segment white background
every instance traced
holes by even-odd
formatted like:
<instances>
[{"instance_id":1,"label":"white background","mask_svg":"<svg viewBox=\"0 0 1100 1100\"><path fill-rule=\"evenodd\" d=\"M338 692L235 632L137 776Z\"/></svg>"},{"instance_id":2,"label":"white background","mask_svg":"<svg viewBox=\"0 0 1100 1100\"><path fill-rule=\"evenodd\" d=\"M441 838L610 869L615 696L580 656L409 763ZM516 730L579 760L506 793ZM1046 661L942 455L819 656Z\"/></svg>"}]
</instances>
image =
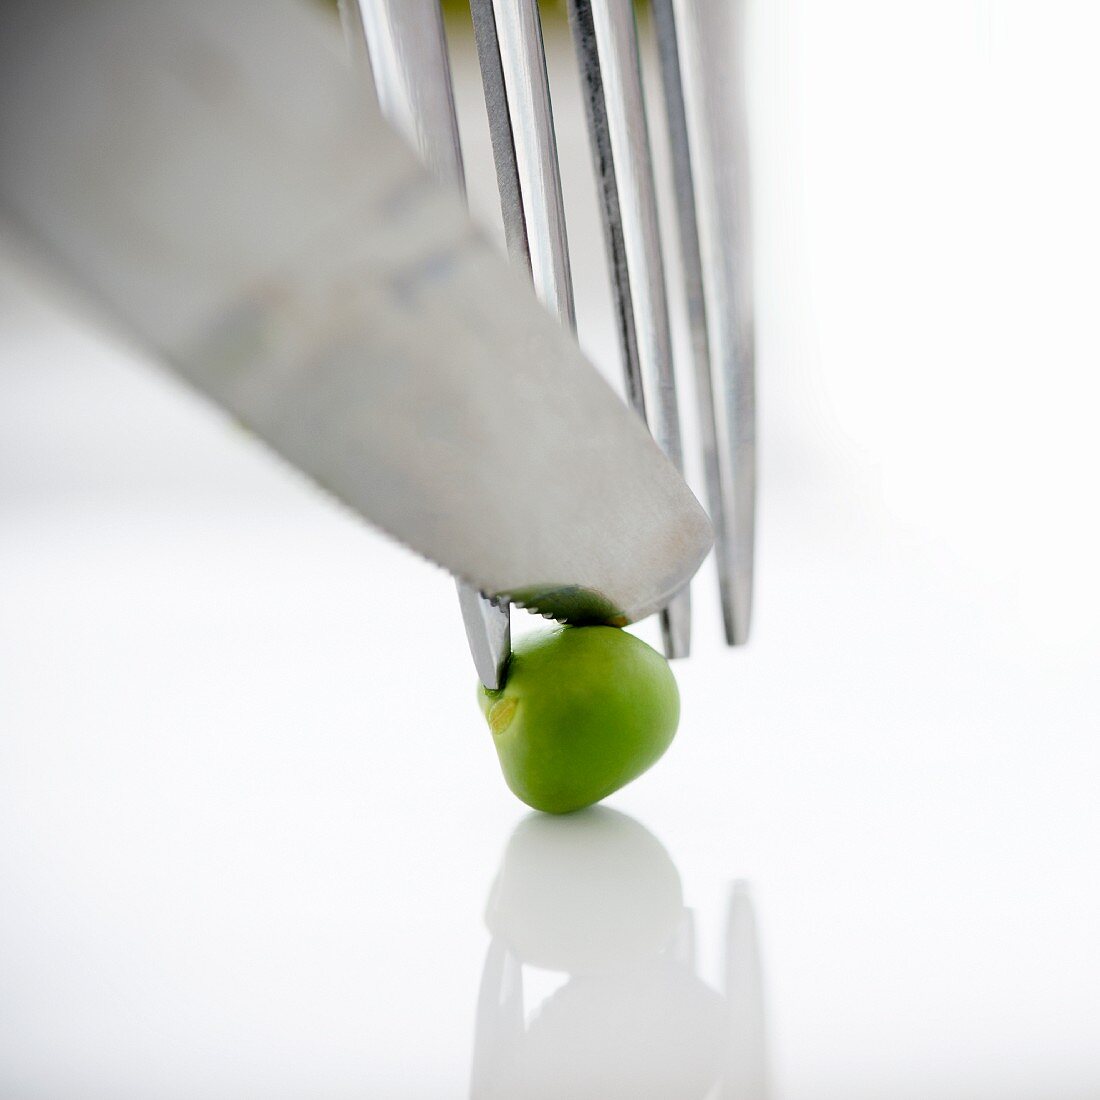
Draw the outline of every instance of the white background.
<instances>
[{"instance_id":1,"label":"white background","mask_svg":"<svg viewBox=\"0 0 1100 1100\"><path fill-rule=\"evenodd\" d=\"M740 1006L724 1024L726 1097L784 1100L1092 1100L1100 1095L1100 614L1098 492L1100 172L1096 133L1100 10L1090 3L758 1L750 17L762 458L757 616L751 645L734 653L721 646L711 567L696 584L696 655L678 667L684 721L666 760L609 802L664 844L694 915L698 976ZM641 951L600 978L524 967L529 1035L504 1033L476 1000L490 938L483 919L499 860L524 810L504 787L479 713L451 580L329 504L151 365L70 319L6 265L0 285L0 1089L2 1100L528 1096L693 1097L691 1055L657 1043L632 1050L623 1029L656 956ZM600 814L538 825L558 864L535 844L518 874L562 881L553 897L511 901L498 916L518 955L529 933L569 962L571 906L589 913L596 942L643 936L668 866L648 847L631 879L614 858L638 830ZM611 379L617 372L586 146L568 43L548 26L583 342ZM475 212L495 231L487 139L468 39L456 35L456 72ZM591 884L563 873L558 843L578 861L605 850L629 912L585 904ZM745 879L758 937L734 935L734 986L721 974L729 888ZM659 972L655 1027L675 1031L678 1009ZM470 1092L475 1033L495 1038ZM751 977L758 945L763 1008Z\"/></svg>"}]
</instances>

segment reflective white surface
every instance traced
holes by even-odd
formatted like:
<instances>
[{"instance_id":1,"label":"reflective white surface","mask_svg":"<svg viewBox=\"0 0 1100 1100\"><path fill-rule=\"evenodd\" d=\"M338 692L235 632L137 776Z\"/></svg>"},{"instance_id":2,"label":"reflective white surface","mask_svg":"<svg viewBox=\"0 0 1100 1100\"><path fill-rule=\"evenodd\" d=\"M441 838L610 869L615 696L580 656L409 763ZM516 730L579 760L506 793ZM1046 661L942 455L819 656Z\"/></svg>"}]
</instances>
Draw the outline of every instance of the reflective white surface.
<instances>
[{"instance_id":1,"label":"reflective white surface","mask_svg":"<svg viewBox=\"0 0 1100 1100\"><path fill-rule=\"evenodd\" d=\"M563 820L533 814L514 828L487 903L486 923L492 937L485 955L478 1001L470 1095L476 1097L760 1097L768 1095L763 998L753 906L745 883L731 887L722 926L722 985L719 992L698 976L694 914L684 906L680 876L668 853L650 832L629 816L602 807ZM561 976L533 1015L525 1011L530 967Z\"/></svg>"},{"instance_id":2,"label":"reflective white surface","mask_svg":"<svg viewBox=\"0 0 1100 1100\"><path fill-rule=\"evenodd\" d=\"M780 1100L1092 1100L1100 1094L1100 597L1097 285L1100 173L1089 124L1100 81L1090 60L1097 19L1082 5L987 5L778 4L758 24L762 497L758 616L749 648L725 650L709 565L696 588L697 654L678 667L684 721L668 757L599 812L558 821L530 817L504 788L481 717L450 580L340 513L147 363L48 306L5 271L0 288L0 1090L5 1100L210 1098L697 1097ZM612 337L596 266L577 262L581 334L613 379ZM562 146L565 193L598 248L579 112ZM466 156L488 167L487 136L471 133Z\"/></svg>"}]
</instances>

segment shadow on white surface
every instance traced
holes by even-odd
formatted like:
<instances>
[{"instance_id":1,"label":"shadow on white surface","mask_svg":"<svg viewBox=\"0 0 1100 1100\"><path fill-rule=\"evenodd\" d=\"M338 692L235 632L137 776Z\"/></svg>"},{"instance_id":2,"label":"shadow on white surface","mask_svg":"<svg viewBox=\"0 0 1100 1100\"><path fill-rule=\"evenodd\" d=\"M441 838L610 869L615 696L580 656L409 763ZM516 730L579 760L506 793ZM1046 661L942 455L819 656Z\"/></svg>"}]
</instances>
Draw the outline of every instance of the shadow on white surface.
<instances>
[{"instance_id":1,"label":"shadow on white surface","mask_svg":"<svg viewBox=\"0 0 1100 1100\"><path fill-rule=\"evenodd\" d=\"M486 923L492 936L485 958L478 1001L471 1087L472 1100L549 1097L586 1098L768 1100L762 980L754 910L747 884L737 881L730 891L726 916L722 992L716 990L697 975L693 912L684 906L679 871L664 846L637 820L605 807L564 818L526 817L513 831L487 902ZM529 1016L525 1011L525 967L555 972L566 978Z\"/></svg>"}]
</instances>

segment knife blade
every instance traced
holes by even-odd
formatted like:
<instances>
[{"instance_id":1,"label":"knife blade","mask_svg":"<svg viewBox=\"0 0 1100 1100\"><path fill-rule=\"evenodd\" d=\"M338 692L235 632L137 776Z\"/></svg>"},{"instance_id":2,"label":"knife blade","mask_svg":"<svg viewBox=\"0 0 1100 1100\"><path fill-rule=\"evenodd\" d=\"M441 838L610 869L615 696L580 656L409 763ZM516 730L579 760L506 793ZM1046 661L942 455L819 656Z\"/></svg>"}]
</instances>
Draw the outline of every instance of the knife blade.
<instances>
[{"instance_id":1,"label":"knife blade","mask_svg":"<svg viewBox=\"0 0 1100 1100\"><path fill-rule=\"evenodd\" d=\"M458 198L433 182L340 63L338 44L321 15L284 0L193 1L67 0L43 8L18 0L5 6L0 70L0 211L79 289L98 302L177 372L324 489L391 535L486 593L573 622L633 622L657 610L693 574L711 544L710 521L678 473L502 256L473 228Z\"/></svg>"}]
</instances>

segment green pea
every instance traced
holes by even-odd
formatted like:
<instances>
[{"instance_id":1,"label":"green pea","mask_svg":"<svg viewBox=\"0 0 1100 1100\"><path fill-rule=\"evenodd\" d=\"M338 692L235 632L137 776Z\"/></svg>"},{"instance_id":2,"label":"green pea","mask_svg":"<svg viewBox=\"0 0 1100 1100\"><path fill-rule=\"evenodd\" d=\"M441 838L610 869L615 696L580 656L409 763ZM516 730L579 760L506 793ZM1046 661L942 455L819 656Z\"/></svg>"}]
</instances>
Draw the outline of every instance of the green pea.
<instances>
[{"instance_id":1,"label":"green pea","mask_svg":"<svg viewBox=\"0 0 1100 1100\"><path fill-rule=\"evenodd\" d=\"M679 694L668 662L647 644L623 630L607 626L564 627L524 637L516 643L504 687L497 692L480 688L479 700L490 727L506 782L512 791L529 806L550 813L568 813L597 802L646 771L666 751L675 733L679 716Z\"/></svg>"}]
</instances>

